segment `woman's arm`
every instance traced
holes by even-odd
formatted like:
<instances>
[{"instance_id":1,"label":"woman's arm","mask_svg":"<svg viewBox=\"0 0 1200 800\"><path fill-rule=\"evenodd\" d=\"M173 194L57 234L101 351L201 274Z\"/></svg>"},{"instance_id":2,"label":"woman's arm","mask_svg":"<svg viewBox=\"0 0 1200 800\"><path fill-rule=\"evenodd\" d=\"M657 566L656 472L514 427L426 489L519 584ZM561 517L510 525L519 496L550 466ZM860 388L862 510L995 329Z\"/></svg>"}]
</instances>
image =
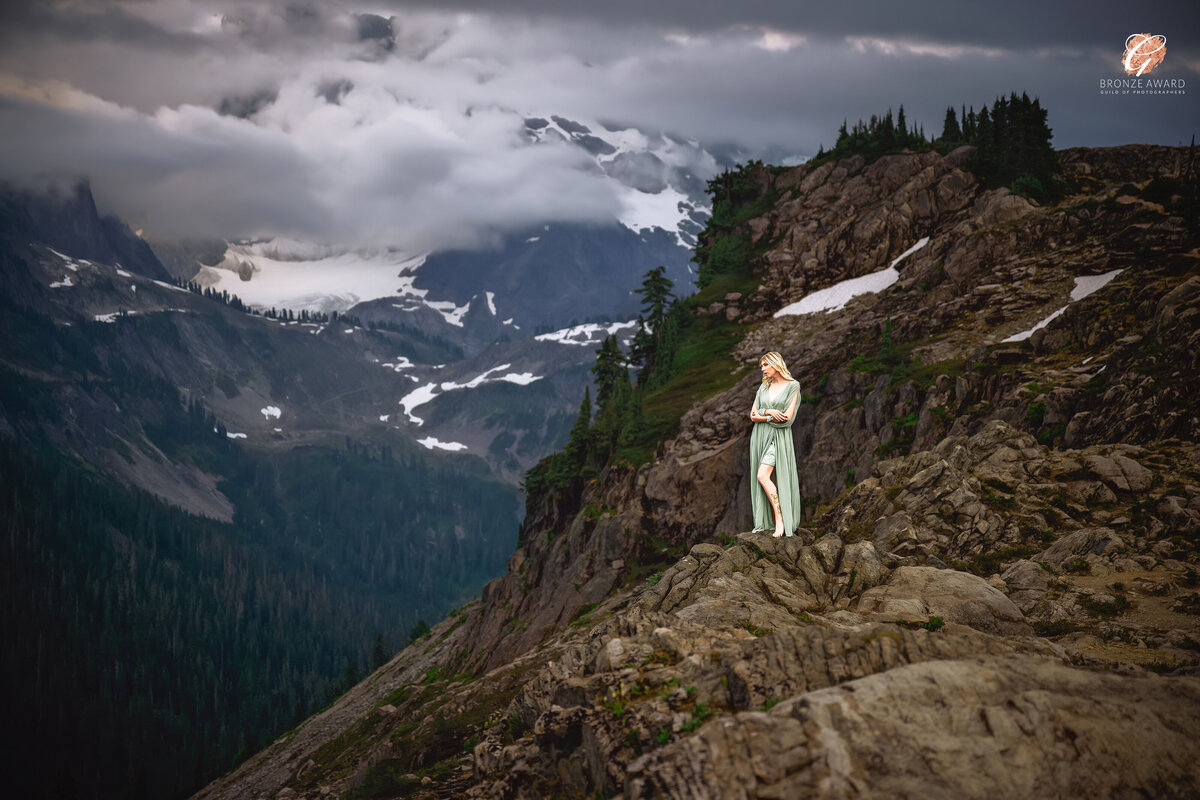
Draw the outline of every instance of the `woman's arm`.
<instances>
[{"instance_id":1,"label":"woman's arm","mask_svg":"<svg viewBox=\"0 0 1200 800\"><path fill-rule=\"evenodd\" d=\"M800 394L798 382L794 382L794 387L790 388L791 398L786 411L768 410L771 424L777 427L790 427L794 419L796 409Z\"/></svg>"},{"instance_id":2,"label":"woman's arm","mask_svg":"<svg viewBox=\"0 0 1200 800\"><path fill-rule=\"evenodd\" d=\"M757 406L757 394L755 400L752 404L750 409L749 416L752 422L762 422L770 420L767 416L761 414Z\"/></svg>"}]
</instances>

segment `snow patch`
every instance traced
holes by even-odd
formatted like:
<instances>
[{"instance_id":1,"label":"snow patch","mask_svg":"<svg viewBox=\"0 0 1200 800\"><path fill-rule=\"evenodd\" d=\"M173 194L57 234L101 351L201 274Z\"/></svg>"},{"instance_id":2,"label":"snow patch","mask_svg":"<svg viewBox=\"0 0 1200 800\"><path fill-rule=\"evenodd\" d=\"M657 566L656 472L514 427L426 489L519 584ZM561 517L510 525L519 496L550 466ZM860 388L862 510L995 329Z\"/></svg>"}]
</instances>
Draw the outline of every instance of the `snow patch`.
<instances>
[{"instance_id":1,"label":"snow patch","mask_svg":"<svg viewBox=\"0 0 1200 800\"><path fill-rule=\"evenodd\" d=\"M1026 340L1035 332L1044 327L1063 313L1071 302L1075 302L1084 298L1102 288L1120 273L1123 269L1118 269L1098 275L1075 277L1068 304L1061 307L1046 317L1029 329L1013 335L1002 340L1002 343L1010 343Z\"/></svg>"},{"instance_id":2,"label":"snow patch","mask_svg":"<svg viewBox=\"0 0 1200 800\"><path fill-rule=\"evenodd\" d=\"M67 288L75 286L75 285L70 275L66 275L61 281L56 281L49 284L49 288Z\"/></svg>"},{"instance_id":3,"label":"snow patch","mask_svg":"<svg viewBox=\"0 0 1200 800\"><path fill-rule=\"evenodd\" d=\"M204 266L195 279L203 286L236 295L252 308L259 310L278 308L324 312L343 312L358 303L376 299L399 296L423 303L427 291L414 288L415 270L424 263L426 257L388 248L354 250L279 238L263 242L228 245L223 262L215 266ZM242 275L248 275L250 280L242 280Z\"/></svg>"},{"instance_id":4,"label":"snow patch","mask_svg":"<svg viewBox=\"0 0 1200 800\"><path fill-rule=\"evenodd\" d=\"M623 225L636 232L660 228L675 235L681 247L688 246L679 230L679 226L695 207L687 195L670 186L657 193L647 193L614 181L618 187L618 195L623 208L617 218Z\"/></svg>"},{"instance_id":5,"label":"snow patch","mask_svg":"<svg viewBox=\"0 0 1200 800\"><path fill-rule=\"evenodd\" d=\"M93 317L94 321L112 324L122 315L129 316L136 314L136 311L118 311L105 314L98 314Z\"/></svg>"},{"instance_id":6,"label":"snow patch","mask_svg":"<svg viewBox=\"0 0 1200 800\"><path fill-rule=\"evenodd\" d=\"M492 316L497 316L497 310L494 301L495 293L490 291L486 291L485 295L489 310Z\"/></svg>"},{"instance_id":7,"label":"snow patch","mask_svg":"<svg viewBox=\"0 0 1200 800\"><path fill-rule=\"evenodd\" d=\"M383 363L381 366L391 369L396 372L412 368L416 366L411 360L404 356L397 356L394 362Z\"/></svg>"},{"instance_id":8,"label":"snow patch","mask_svg":"<svg viewBox=\"0 0 1200 800\"><path fill-rule=\"evenodd\" d=\"M528 243L532 243L536 242L540 240L540 236L533 236L526 239L527 244Z\"/></svg>"},{"instance_id":9,"label":"snow patch","mask_svg":"<svg viewBox=\"0 0 1200 800\"><path fill-rule=\"evenodd\" d=\"M391 415L390 414L384 414L386 415L381 415L379 416L379 420L380 422L384 422L386 423L389 419Z\"/></svg>"},{"instance_id":10,"label":"snow patch","mask_svg":"<svg viewBox=\"0 0 1200 800\"><path fill-rule=\"evenodd\" d=\"M53 253L61 259L66 267L71 270L77 272L78 270L78 265L75 259L51 248L47 248Z\"/></svg>"},{"instance_id":11,"label":"snow patch","mask_svg":"<svg viewBox=\"0 0 1200 800\"><path fill-rule=\"evenodd\" d=\"M158 280L153 280L153 283L161 287L172 290L187 293L189 290L183 288L177 285Z\"/></svg>"},{"instance_id":12,"label":"snow patch","mask_svg":"<svg viewBox=\"0 0 1200 800\"><path fill-rule=\"evenodd\" d=\"M247 434L243 433L227 432L226 435L229 439L247 439Z\"/></svg>"},{"instance_id":13,"label":"snow patch","mask_svg":"<svg viewBox=\"0 0 1200 800\"><path fill-rule=\"evenodd\" d=\"M117 268L116 271L119 276L129 278L133 277L132 274L121 268Z\"/></svg>"},{"instance_id":14,"label":"snow patch","mask_svg":"<svg viewBox=\"0 0 1200 800\"><path fill-rule=\"evenodd\" d=\"M417 425L423 425L424 420L412 414L412 410L434 399L437 395L437 384L431 383L415 389L400 399L399 404L410 421Z\"/></svg>"},{"instance_id":15,"label":"snow patch","mask_svg":"<svg viewBox=\"0 0 1200 800\"><path fill-rule=\"evenodd\" d=\"M281 419L281 409L273 405L269 405L259 410L268 420L270 418Z\"/></svg>"},{"instance_id":16,"label":"snow patch","mask_svg":"<svg viewBox=\"0 0 1200 800\"><path fill-rule=\"evenodd\" d=\"M432 436L424 439L417 440L418 443L431 450L434 448L454 452L466 450L469 448L464 444L455 442L442 442Z\"/></svg>"},{"instance_id":17,"label":"snow patch","mask_svg":"<svg viewBox=\"0 0 1200 800\"><path fill-rule=\"evenodd\" d=\"M584 346L591 346L600 344L602 340L608 336L627 329L633 330L638 325L635 321L608 323L590 323L539 335L534 337L538 341Z\"/></svg>"},{"instance_id":18,"label":"snow patch","mask_svg":"<svg viewBox=\"0 0 1200 800\"><path fill-rule=\"evenodd\" d=\"M510 369L512 364L506 363L492 368L464 383L449 381L426 384L410 392L400 400L399 404L410 421L418 425L423 425L423 419L413 415L413 410L431 401L441 393L477 387L490 382L507 382L525 386L542 379L543 376L538 376L528 372L517 373L513 372L497 375L501 371ZM415 382L416 376L411 376Z\"/></svg>"},{"instance_id":19,"label":"snow patch","mask_svg":"<svg viewBox=\"0 0 1200 800\"><path fill-rule=\"evenodd\" d=\"M900 278L896 267L903 259L927 245L929 241L929 237L923 237L914 245L894 259L888 268L862 276L845 280L833 286L808 294L800 300L779 310L774 314L775 318L786 316L835 311L842 309L853 298L863 294L880 292L888 288Z\"/></svg>"}]
</instances>

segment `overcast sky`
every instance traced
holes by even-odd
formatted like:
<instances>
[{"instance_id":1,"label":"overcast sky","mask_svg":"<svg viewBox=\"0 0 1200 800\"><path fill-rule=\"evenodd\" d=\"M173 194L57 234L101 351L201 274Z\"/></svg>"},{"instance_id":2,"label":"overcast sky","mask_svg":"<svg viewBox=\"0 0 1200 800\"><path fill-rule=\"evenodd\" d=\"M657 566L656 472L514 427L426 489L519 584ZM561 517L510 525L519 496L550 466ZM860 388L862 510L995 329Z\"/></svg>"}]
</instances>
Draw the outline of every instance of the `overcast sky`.
<instances>
[{"instance_id":1,"label":"overcast sky","mask_svg":"<svg viewBox=\"0 0 1200 800\"><path fill-rule=\"evenodd\" d=\"M1047 108L1057 147L1187 142L1200 118L1200 31L1193 3L919 2L833 2L693 0L475 0L324 2L257 0L0 0L0 180L87 176L102 208L161 235L234 238L279 235L353 245L395 245L414 251L485 241L489 235L545 222L611 219L619 205L610 182L599 179L584 152L567 145L529 146L521 136L521 118L554 114L655 131L750 153L808 155L831 144L838 125L904 104L907 118L938 134L946 106L980 105L1012 91L1038 96ZM1167 57L1151 77L1186 81L1185 95L1101 95L1100 80L1123 77L1120 61L1125 38L1136 31L1167 35Z\"/></svg>"}]
</instances>

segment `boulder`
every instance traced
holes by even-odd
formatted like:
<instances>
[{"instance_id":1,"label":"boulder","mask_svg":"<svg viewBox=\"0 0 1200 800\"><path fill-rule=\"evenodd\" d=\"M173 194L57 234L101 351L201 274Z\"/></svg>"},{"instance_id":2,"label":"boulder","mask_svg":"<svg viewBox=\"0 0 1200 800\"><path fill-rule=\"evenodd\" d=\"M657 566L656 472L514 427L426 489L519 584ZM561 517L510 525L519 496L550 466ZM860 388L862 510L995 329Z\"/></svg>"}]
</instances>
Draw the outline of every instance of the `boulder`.
<instances>
[{"instance_id":1,"label":"boulder","mask_svg":"<svg viewBox=\"0 0 1200 800\"><path fill-rule=\"evenodd\" d=\"M1104 557L1125 550L1126 546L1113 530L1106 528L1089 528L1070 533L1060 538L1044 551L1035 557L1036 560L1060 569L1068 562L1074 559L1091 555Z\"/></svg>"},{"instance_id":2,"label":"boulder","mask_svg":"<svg viewBox=\"0 0 1200 800\"><path fill-rule=\"evenodd\" d=\"M948 622L960 623L985 632L1019 635L1032 634L1032 630L1025 620L1022 613L1008 597L981 578L967 573L924 566L904 566L896 569L887 584L867 590L860 597L857 609L860 613L870 613L879 618L922 622L935 615Z\"/></svg>"}]
</instances>

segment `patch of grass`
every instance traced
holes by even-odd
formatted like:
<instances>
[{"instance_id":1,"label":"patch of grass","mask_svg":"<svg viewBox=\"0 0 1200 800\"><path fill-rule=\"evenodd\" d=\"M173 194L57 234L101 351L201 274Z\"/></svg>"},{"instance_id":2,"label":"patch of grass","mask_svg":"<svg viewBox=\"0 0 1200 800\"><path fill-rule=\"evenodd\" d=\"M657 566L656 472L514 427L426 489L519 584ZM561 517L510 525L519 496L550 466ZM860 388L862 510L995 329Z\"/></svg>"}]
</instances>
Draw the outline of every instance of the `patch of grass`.
<instances>
[{"instance_id":1,"label":"patch of grass","mask_svg":"<svg viewBox=\"0 0 1200 800\"><path fill-rule=\"evenodd\" d=\"M882 456L896 452L903 453L907 452L911 447L915 438L915 431L918 420L918 414L914 411L907 415L896 417L892 420L893 437L879 446L878 453Z\"/></svg>"},{"instance_id":2,"label":"patch of grass","mask_svg":"<svg viewBox=\"0 0 1200 800\"><path fill-rule=\"evenodd\" d=\"M1029 404L1026 411L1026 419L1032 426L1037 427L1041 426L1045 416L1045 402L1038 401Z\"/></svg>"},{"instance_id":3,"label":"patch of grass","mask_svg":"<svg viewBox=\"0 0 1200 800\"><path fill-rule=\"evenodd\" d=\"M1013 487L1006 482L998 478L988 478L983 481L985 485L1003 492L1011 494L1015 491Z\"/></svg>"},{"instance_id":4,"label":"patch of grass","mask_svg":"<svg viewBox=\"0 0 1200 800\"><path fill-rule=\"evenodd\" d=\"M965 373L966 359L956 359L925 365L920 362L919 358L915 358L909 371L908 378L916 382L924 391L932 387L940 376L946 375L953 379ZM945 421L952 422L955 418L940 406L934 406L931 411Z\"/></svg>"},{"instance_id":5,"label":"patch of grass","mask_svg":"<svg viewBox=\"0 0 1200 800\"><path fill-rule=\"evenodd\" d=\"M569 627L584 627L590 625L592 620L591 613L601 604L598 602L586 605L579 610L568 624Z\"/></svg>"},{"instance_id":6,"label":"patch of grass","mask_svg":"<svg viewBox=\"0 0 1200 800\"><path fill-rule=\"evenodd\" d=\"M863 643L869 643L881 638L888 638L898 642L902 638L896 632L888 629L878 629L869 633L863 637Z\"/></svg>"},{"instance_id":7,"label":"patch of grass","mask_svg":"<svg viewBox=\"0 0 1200 800\"><path fill-rule=\"evenodd\" d=\"M411 687L406 686L394 690L388 693L376 706L376 708L385 705L400 706L407 700L411 693Z\"/></svg>"},{"instance_id":8,"label":"patch of grass","mask_svg":"<svg viewBox=\"0 0 1200 800\"><path fill-rule=\"evenodd\" d=\"M782 698L772 695L760 706L759 706L757 710L762 711L767 711L782 701Z\"/></svg>"},{"instance_id":9,"label":"patch of grass","mask_svg":"<svg viewBox=\"0 0 1200 800\"><path fill-rule=\"evenodd\" d=\"M609 711L613 716L619 720L627 713L628 709L624 702L619 698L614 697L603 704L603 707Z\"/></svg>"},{"instance_id":10,"label":"patch of grass","mask_svg":"<svg viewBox=\"0 0 1200 800\"><path fill-rule=\"evenodd\" d=\"M1051 446L1055 440L1065 432L1066 424L1058 424L1047 428L1037 434L1037 438L1040 443L1046 446Z\"/></svg>"},{"instance_id":11,"label":"patch of grass","mask_svg":"<svg viewBox=\"0 0 1200 800\"><path fill-rule=\"evenodd\" d=\"M646 586L652 586L656 585L663 576L663 572L660 571L649 576L646 581Z\"/></svg>"},{"instance_id":12,"label":"patch of grass","mask_svg":"<svg viewBox=\"0 0 1200 800\"><path fill-rule=\"evenodd\" d=\"M527 724L522 716L514 711L505 718L502 738L509 743L520 738L530 730L530 726Z\"/></svg>"},{"instance_id":13,"label":"patch of grass","mask_svg":"<svg viewBox=\"0 0 1200 800\"><path fill-rule=\"evenodd\" d=\"M1016 507L1016 502L1015 498L999 495L985 489L980 499L987 505L998 510L1009 511Z\"/></svg>"},{"instance_id":14,"label":"patch of grass","mask_svg":"<svg viewBox=\"0 0 1200 800\"><path fill-rule=\"evenodd\" d=\"M773 629L757 626L748 622L741 626L755 637L761 637L769 634L773 632Z\"/></svg>"},{"instance_id":15,"label":"patch of grass","mask_svg":"<svg viewBox=\"0 0 1200 800\"><path fill-rule=\"evenodd\" d=\"M1070 620L1063 619L1050 622L1043 621L1034 623L1034 630L1039 636L1048 637L1055 637L1064 635L1085 629L1084 627Z\"/></svg>"},{"instance_id":16,"label":"patch of grass","mask_svg":"<svg viewBox=\"0 0 1200 800\"><path fill-rule=\"evenodd\" d=\"M650 460L659 442L672 438L678 433L680 418L696 402L731 388L743 374L743 366L730 355L745 334L744 326L725 319L724 315L701 315L694 318L676 355L674 374L666 383L649 390L642 397L642 408L646 423L641 435L634 441L617 449L613 457L615 463L623 460L636 467Z\"/></svg>"},{"instance_id":17,"label":"patch of grass","mask_svg":"<svg viewBox=\"0 0 1200 800\"><path fill-rule=\"evenodd\" d=\"M599 520L602 516L615 513L615 509L607 507L603 507L599 504L594 502L586 504L582 510L584 518L590 521L595 522Z\"/></svg>"},{"instance_id":18,"label":"patch of grass","mask_svg":"<svg viewBox=\"0 0 1200 800\"><path fill-rule=\"evenodd\" d=\"M1077 557L1063 564L1063 571L1070 574L1090 574L1091 570L1090 564L1082 557Z\"/></svg>"},{"instance_id":19,"label":"patch of grass","mask_svg":"<svg viewBox=\"0 0 1200 800\"><path fill-rule=\"evenodd\" d=\"M911 630L922 629L932 632L939 630L945 625L944 619L939 616L931 616L928 620L922 621L903 621L896 623Z\"/></svg>"},{"instance_id":20,"label":"patch of grass","mask_svg":"<svg viewBox=\"0 0 1200 800\"><path fill-rule=\"evenodd\" d=\"M1031 545L1020 545L990 552L976 554L963 564L964 570L981 577L986 577L1001 571L1001 567L1010 562L1026 558L1039 552L1038 547Z\"/></svg>"},{"instance_id":21,"label":"patch of grass","mask_svg":"<svg viewBox=\"0 0 1200 800\"><path fill-rule=\"evenodd\" d=\"M697 703L689 720L681 726L681 730L688 733L694 732L706 720L715 713L705 703Z\"/></svg>"},{"instance_id":22,"label":"patch of grass","mask_svg":"<svg viewBox=\"0 0 1200 800\"><path fill-rule=\"evenodd\" d=\"M669 666L676 664L680 660L678 656L670 651L662 650L655 650L644 659L643 666L654 664L656 665Z\"/></svg>"},{"instance_id":23,"label":"patch of grass","mask_svg":"<svg viewBox=\"0 0 1200 800\"><path fill-rule=\"evenodd\" d=\"M1118 594L1113 596L1114 600L1098 600L1093 597L1082 597L1079 602L1081 606L1089 613L1095 616L1106 618L1116 616L1130 609L1132 605L1125 595Z\"/></svg>"},{"instance_id":24,"label":"patch of grass","mask_svg":"<svg viewBox=\"0 0 1200 800\"><path fill-rule=\"evenodd\" d=\"M932 406L930 410L934 417L947 424L952 424L957 418L947 410L944 406L939 405L937 406Z\"/></svg>"}]
</instances>

